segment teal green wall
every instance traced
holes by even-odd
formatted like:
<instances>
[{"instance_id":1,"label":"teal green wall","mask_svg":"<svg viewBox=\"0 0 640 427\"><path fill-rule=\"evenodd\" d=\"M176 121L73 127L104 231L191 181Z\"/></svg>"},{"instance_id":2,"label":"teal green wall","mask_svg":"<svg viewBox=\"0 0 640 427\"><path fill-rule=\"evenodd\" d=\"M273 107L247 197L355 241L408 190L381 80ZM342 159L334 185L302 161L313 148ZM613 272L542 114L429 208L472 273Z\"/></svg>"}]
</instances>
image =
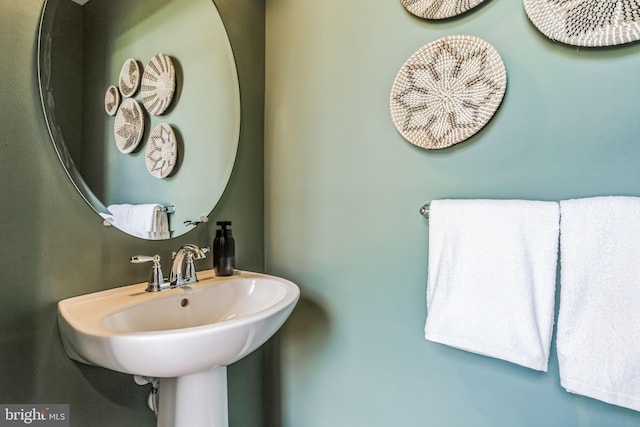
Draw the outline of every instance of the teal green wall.
<instances>
[{"instance_id":1,"label":"teal green wall","mask_svg":"<svg viewBox=\"0 0 640 427\"><path fill-rule=\"evenodd\" d=\"M342 0L268 0L267 5L266 127L265 131L266 239L267 270L298 282L304 298L282 333L282 426L287 427L339 427L440 426L445 427L640 426L640 413L564 392L559 383L555 347L547 374L426 341L423 336L428 246L428 222L417 214L423 202L439 198L518 198L552 200L583 196L617 194L640 195L639 93L640 44L613 49L586 50L553 43L540 34L528 21L520 0L492 0L463 17L443 22L426 22L407 13L400 1ZM389 111L389 93L396 74L407 58L424 45L445 35L471 34L490 42L502 55L508 74L508 87L503 104L489 125L468 141L439 152L422 150L405 141L393 126Z\"/></svg>"},{"instance_id":2,"label":"teal green wall","mask_svg":"<svg viewBox=\"0 0 640 427\"><path fill-rule=\"evenodd\" d=\"M571 197L610 194L638 195L638 104L640 44L615 49L589 50L561 46L545 39L527 21L519 1L493 0L463 18L438 23L424 22L406 13L399 1L275 0L267 1L266 133L263 171L263 3L246 0L216 0L231 37L240 76L243 114L239 155L229 187L210 219L233 219L240 268L261 270L266 252L268 270L299 282L304 297L280 337L281 350L272 345L269 357L280 364L265 373L281 375L281 385L263 383L262 351L230 368L231 426L305 427L474 426L634 426L640 423L639 413L564 392L559 385L555 350L546 374L425 341L423 335L428 223L416 213L423 201L444 197L514 197L554 200ZM72 426L154 426L154 419L145 406L146 394L127 376L71 362L62 352L57 334L54 305L61 298L146 279L147 271L127 263L128 256L139 253L165 254L185 241L204 245L213 237L213 222L169 243L142 241L103 227L63 174L48 138L39 104L35 71L36 31L42 0L0 0L0 100L0 162L0 193L5 206L0 214L2 293L0 304L0 402L55 402L72 404ZM422 45L448 34L472 34L489 41L503 55L509 78L505 101L494 119L478 135L454 148L427 153L403 140L391 123L387 103L393 78L406 59ZM263 416L263 396L272 404Z\"/></svg>"},{"instance_id":3,"label":"teal green wall","mask_svg":"<svg viewBox=\"0 0 640 427\"><path fill-rule=\"evenodd\" d=\"M227 189L207 224L171 241L153 242L133 238L113 228L102 227L100 219L75 191L60 165L49 139L40 105L36 75L37 28L43 0L0 0L0 100L0 162L0 195L3 205L0 216L2 286L0 301L0 403L67 403L71 405L71 426L76 427L96 426L152 427L156 421L146 406L147 390L134 384L133 377L75 363L66 357L59 341L56 319L56 302L63 298L148 279L148 267L129 264L130 255L158 253L168 261L170 252L186 242L210 246L217 220L233 220L239 269L263 270L263 143L264 6L249 0L215 1L229 32L238 65L243 104L240 143L236 165ZM229 368L230 418L233 426L263 427L263 351L258 352ZM200 269L210 267L210 259L199 264ZM198 185L206 192L206 182Z\"/></svg>"}]
</instances>

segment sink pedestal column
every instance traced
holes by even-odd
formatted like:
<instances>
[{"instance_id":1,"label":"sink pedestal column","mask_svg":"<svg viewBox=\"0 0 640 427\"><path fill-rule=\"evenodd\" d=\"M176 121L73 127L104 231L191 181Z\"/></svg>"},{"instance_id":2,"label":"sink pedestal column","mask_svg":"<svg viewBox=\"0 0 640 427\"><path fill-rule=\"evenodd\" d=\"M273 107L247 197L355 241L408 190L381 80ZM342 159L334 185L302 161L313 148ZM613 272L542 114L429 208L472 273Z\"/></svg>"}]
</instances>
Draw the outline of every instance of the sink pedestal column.
<instances>
[{"instance_id":1,"label":"sink pedestal column","mask_svg":"<svg viewBox=\"0 0 640 427\"><path fill-rule=\"evenodd\" d=\"M228 412L226 367L216 367L201 373L175 378L159 378L159 389L158 418L157 427L228 427Z\"/></svg>"}]
</instances>

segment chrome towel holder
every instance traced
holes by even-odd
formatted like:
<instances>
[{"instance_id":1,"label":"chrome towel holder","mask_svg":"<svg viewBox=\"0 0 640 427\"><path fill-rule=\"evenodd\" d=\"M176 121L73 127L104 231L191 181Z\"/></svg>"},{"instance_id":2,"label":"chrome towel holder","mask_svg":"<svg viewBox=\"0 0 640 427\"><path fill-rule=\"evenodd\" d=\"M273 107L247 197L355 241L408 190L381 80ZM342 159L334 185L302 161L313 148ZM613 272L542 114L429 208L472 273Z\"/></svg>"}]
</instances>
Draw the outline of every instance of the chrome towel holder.
<instances>
[{"instance_id":1,"label":"chrome towel holder","mask_svg":"<svg viewBox=\"0 0 640 427\"><path fill-rule=\"evenodd\" d=\"M428 219L429 218L430 208L430 202L426 202L428 203L423 204L421 208L419 210L420 215L424 216L423 217Z\"/></svg>"}]
</instances>

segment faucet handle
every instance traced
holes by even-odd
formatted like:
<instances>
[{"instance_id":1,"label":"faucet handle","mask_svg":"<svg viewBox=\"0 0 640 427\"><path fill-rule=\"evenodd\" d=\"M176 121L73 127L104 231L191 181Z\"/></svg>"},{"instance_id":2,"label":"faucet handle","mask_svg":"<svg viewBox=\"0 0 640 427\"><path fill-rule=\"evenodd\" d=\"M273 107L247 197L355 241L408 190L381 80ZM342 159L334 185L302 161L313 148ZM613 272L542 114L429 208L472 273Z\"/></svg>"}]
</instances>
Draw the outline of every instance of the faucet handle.
<instances>
[{"instance_id":1,"label":"faucet handle","mask_svg":"<svg viewBox=\"0 0 640 427\"><path fill-rule=\"evenodd\" d=\"M156 292L169 287L170 283L164 281L164 276L161 269L160 260L161 259L159 255L149 256L143 255L131 256L130 262L136 264L149 262L153 262L152 273L146 289L147 292Z\"/></svg>"},{"instance_id":2,"label":"faucet handle","mask_svg":"<svg viewBox=\"0 0 640 427\"><path fill-rule=\"evenodd\" d=\"M153 261L154 263L158 262L159 264L160 260L160 256L158 255L151 256L141 255L135 255L137 256L133 256L130 258L130 262L135 264L149 262Z\"/></svg>"},{"instance_id":3,"label":"faucet handle","mask_svg":"<svg viewBox=\"0 0 640 427\"><path fill-rule=\"evenodd\" d=\"M198 260L206 258L206 254L211 250L208 247L201 248L197 253L193 251L188 251L185 256L186 264L184 274L184 279L185 283L192 283L198 281L196 271L194 260Z\"/></svg>"}]
</instances>

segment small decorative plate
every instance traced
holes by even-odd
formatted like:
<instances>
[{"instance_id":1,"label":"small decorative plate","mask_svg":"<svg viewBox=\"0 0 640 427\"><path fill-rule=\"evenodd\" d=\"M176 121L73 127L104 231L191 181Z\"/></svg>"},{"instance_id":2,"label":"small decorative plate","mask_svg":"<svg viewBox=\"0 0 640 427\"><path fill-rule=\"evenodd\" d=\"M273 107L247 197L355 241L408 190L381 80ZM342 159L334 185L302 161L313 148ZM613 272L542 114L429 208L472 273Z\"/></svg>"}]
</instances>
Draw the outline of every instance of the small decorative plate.
<instances>
[{"instance_id":1,"label":"small decorative plate","mask_svg":"<svg viewBox=\"0 0 640 427\"><path fill-rule=\"evenodd\" d=\"M640 0L524 0L525 11L531 21L539 31L551 39L570 45L589 47L614 46L640 40Z\"/></svg>"},{"instance_id":2,"label":"small decorative plate","mask_svg":"<svg viewBox=\"0 0 640 427\"><path fill-rule=\"evenodd\" d=\"M469 138L485 126L497 110L502 101L506 88L506 72L503 61L497 51L487 42L472 36L457 35L442 38L424 46L412 55L400 69L393 84L390 97L390 107L393 123L404 138L415 145L428 149L438 149L448 147Z\"/></svg>"},{"instance_id":3,"label":"small decorative plate","mask_svg":"<svg viewBox=\"0 0 640 427\"><path fill-rule=\"evenodd\" d=\"M411 13L419 17L427 19L441 19L450 18L464 13L483 2L483 0L401 0L404 7Z\"/></svg>"},{"instance_id":4,"label":"small decorative plate","mask_svg":"<svg viewBox=\"0 0 640 427\"><path fill-rule=\"evenodd\" d=\"M141 140L144 130L144 117L143 112L138 102L131 98L126 98L122 103L115 117L114 132L115 142L119 150L123 153L131 153L138 145Z\"/></svg>"},{"instance_id":5,"label":"small decorative plate","mask_svg":"<svg viewBox=\"0 0 640 427\"><path fill-rule=\"evenodd\" d=\"M104 103L106 113L111 116L115 115L117 111L120 104L121 98L120 93L117 87L113 85L110 85L105 94L105 98Z\"/></svg>"},{"instance_id":6,"label":"small decorative plate","mask_svg":"<svg viewBox=\"0 0 640 427\"><path fill-rule=\"evenodd\" d=\"M155 115L160 115L168 108L173 98L175 90L175 69L169 56L159 53L154 56L145 68L142 80L141 92L143 104L149 113Z\"/></svg>"},{"instance_id":7,"label":"small decorative plate","mask_svg":"<svg viewBox=\"0 0 640 427\"><path fill-rule=\"evenodd\" d=\"M119 77L119 87L121 92L124 97L131 97L138 90L140 83L140 69L136 60L130 58L126 60L121 69Z\"/></svg>"},{"instance_id":8,"label":"small decorative plate","mask_svg":"<svg viewBox=\"0 0 640 427\"><path fill-rule=\"evenodd\" d=\"M149 172L156 178L164 178L170 175L174 168L177 158L177 146L175 134L171 126L165 123L161 123L152 130L147 142L145 152L146 165Z\"/></svg>"}]
</instances>

